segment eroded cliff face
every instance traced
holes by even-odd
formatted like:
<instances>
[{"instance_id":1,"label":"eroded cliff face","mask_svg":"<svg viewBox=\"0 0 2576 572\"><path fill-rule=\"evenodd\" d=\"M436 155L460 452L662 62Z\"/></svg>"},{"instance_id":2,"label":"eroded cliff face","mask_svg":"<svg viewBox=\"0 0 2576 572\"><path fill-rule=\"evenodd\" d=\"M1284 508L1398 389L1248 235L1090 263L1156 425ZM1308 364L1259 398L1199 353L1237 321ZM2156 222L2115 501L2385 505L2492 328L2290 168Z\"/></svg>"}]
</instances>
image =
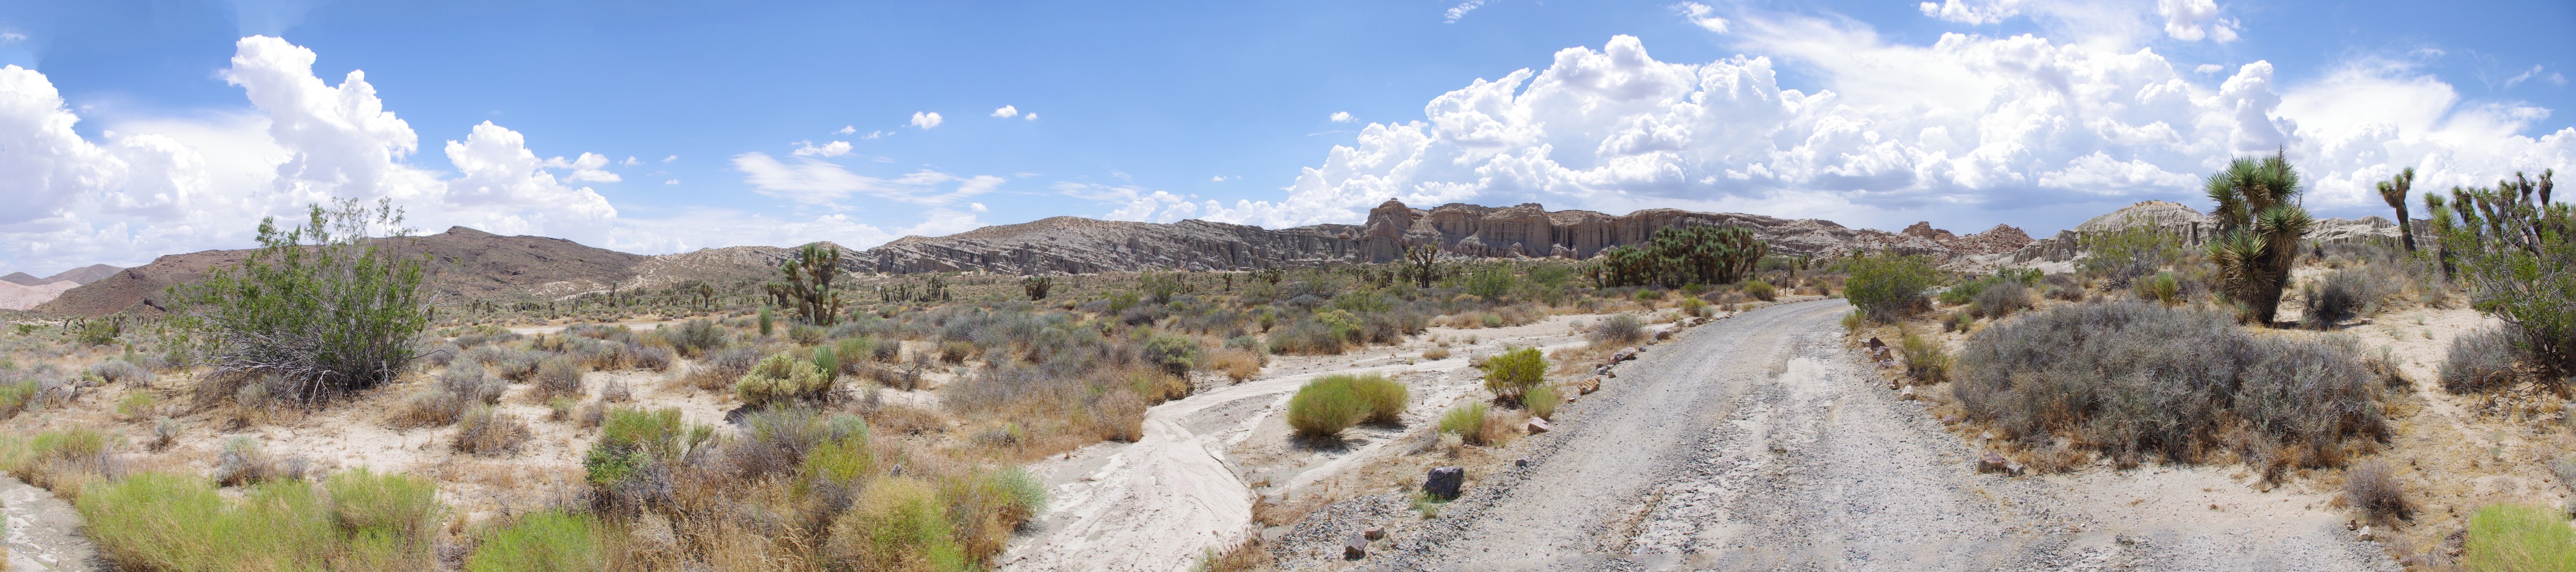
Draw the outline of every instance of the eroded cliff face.
<instances>
[{"instance_id":1,"label":"eroded cliff face","mask_svg":"<svg viewBox=\"0 0 2576 572\"><path fill-rule=\"evenodd\" d=\"M1868 229L1850 229L1827 220L1793 220L1746 214L1649 209L1619 216L1590 211L1548 211L1538 204L1492 207L1454 203L1425 210L1390 201L1372 209L1360 225L1331 224L1275 229L1193 220L1164 224L1057 217L1023 224L996 226L944 237L908 237L856 255L858 270L894 273L977 271L1018 274L1083 273L1168 268L1231 270L1308 266L1339 262L1390 262L1400 260L1411 245L1436 245L1445 255L1487 258L1539 257L1588 258L1608 248L1646 243L1657 230L1684 225L1741 226L1770 242L1774 253L1793 255L1833 255L1856 250L1882 250L1950 257L1965 248L1978 252L2019 248L2028 238L2009 226L1970 236L1915 236Z\"/></svg>"}]
</instances>

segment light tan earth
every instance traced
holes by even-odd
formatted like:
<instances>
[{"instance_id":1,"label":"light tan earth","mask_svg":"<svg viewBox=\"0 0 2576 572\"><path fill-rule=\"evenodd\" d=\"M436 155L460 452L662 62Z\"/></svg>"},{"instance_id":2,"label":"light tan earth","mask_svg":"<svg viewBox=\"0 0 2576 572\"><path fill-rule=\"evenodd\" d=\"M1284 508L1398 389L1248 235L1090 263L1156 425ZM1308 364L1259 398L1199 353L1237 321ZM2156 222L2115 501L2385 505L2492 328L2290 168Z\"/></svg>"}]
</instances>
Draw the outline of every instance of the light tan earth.
<instances>
[{"instance_id":1,"label":"light tan earth","mask_svg":"<svg viewBox=\"0 0 2576 572\"><path fill-rule=\"evenodd\" d=\"M1340 356L1281 357L1262 377L1155 406L1147 412L1145 437L1134 443L1103 443L1030 467L1051 485L1051 507L999 562L1007 570L1186 570L1206 552L1230 547L1253 533L1253 505L1260 496L1285 497L1301 494L1321 480L1395 453L1401 436L1429 427L1448 408L1474 393L1479 383L1468 363L1471 356L1498 353L1511 346L1537 346L1551 350L1584 344L1577 326L1607 315L1563 315L1520 326L1466 330L1438 327L1405 345L1371 347ZM1408 385L1413 399L1401 427L1356 427L1346 432L1342 444L1325 448L1293 440L1284 419L1287 401L1301 385L1318 376L1343 373L1389 375ZM1450 342L1450 358L1422 361L1420 353L1437 346L1433 338Z\"/></svg>"},{"instance_id":2,"label":"light tan earth","mask_svg":"<svg viewBox=\"0 0 2576 572\"><path fill-rule=\"evenodd\" d=\"M105 569L96 561L94 547L76 531L80 519L76 511L49 492L11 477L0 476L0 517L5 517L5 530L0 530L0 548L6 548L6 557L0 569L12 572L87 572Z\"/></svg>"}]
</instances>

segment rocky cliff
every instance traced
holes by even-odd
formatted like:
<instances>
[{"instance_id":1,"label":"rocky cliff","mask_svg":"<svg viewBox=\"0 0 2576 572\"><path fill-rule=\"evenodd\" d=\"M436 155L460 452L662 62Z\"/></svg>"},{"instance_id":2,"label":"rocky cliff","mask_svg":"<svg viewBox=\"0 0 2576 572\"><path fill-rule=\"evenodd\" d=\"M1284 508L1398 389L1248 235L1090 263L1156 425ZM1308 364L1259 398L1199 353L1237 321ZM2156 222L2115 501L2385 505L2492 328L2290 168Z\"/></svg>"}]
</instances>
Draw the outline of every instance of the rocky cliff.
<instances>
[{"instance_id":1,"label":"rocky cliff","mask_svg":"<svg viewBox=\"0 0 2576 572\"><path fill-rule=\"evenodd\" d=\"M2081 245L2083 236L2145 225L2154 226L2181 239L2186 247L2200 247L2215 231L2211 218L2189 206L2167 201L2144 201L2088 220L2051 238L2030 242L2009 256L2009 265L2020 265L2073 261L2085 255ZM2399 238L2401 231L2396 223L2378 216L2367 216L2357 219L2332 218L2318 219L2309 236L2310 241L2329 244L2368 240L2383 240ZM2413 222L2420 241L2429 240L2430 221L2419 219Z\"/></svg>"}]
</instances>

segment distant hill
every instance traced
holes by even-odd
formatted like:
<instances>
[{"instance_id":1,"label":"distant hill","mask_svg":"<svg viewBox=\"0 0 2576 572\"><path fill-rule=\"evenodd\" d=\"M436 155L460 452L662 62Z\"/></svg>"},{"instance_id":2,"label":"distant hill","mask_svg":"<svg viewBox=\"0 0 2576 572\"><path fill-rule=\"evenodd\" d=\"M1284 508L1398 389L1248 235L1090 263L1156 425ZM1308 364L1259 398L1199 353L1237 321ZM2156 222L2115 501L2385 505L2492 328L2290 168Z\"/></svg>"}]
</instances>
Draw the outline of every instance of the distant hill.
<instances>
[{"instance_id":1,"label":"distant hill","mask_svg":"<svg viewBox=\"0 0 2576 572\"><path fill-rule=\"evenodd\" d=\"M90 283L118 272L121 268L104 264L97 264L70 270L47 277L41 278L21 272L14 272L4 276L0 276L0 280L24 286L39 286L59 282L69 282L76 286Z\"/></svg>"},{"instance_id":2,"label":"distant hill","mask_svg":"<svg viewBox=\"0 0 2576 572\"><path fill-rule=\"evenodd\" d=\"M580 245L569 240L529 236L502 236L464 227L454 227L443 233L418 237L405 247L428 255L432 260L429 286L437 295L474 297L557 296L602 289L634 277L633 268L650 257ZM209 251L163 256L146 265L125 270L71 290L35 308L40 313L95 316L127 311L157 313L165 309L165 291L170 285L198 282L210 268L240 264L253 249Z\"/></svg>"},{"instance_id":3,"label":"distant hill","mask_svg":"<svg viewBox=\"0 0 2576 572\"><path fill-rule=\"evenodd\" d=\"M1749 227L1779 254L1839 254L1855 249L1900 251L1940 256L2011 251L2030 241L2020 230L2007 226L1963 237L1928 228L1920 235L1847 228L1830 221L1652 208L1618 216L1590 211L1548 211L1534 203L1501 208L1452 203L1423 211L1390 200L1372 210L1363 225L1329 224L1271 230L1259 227L1191 220L1165 224L1056 217L1021 224L992 226L943 237L905 237L857 255L866 270L890 273L981 271L1015 274L1080 273L1168 268L1232 270L1321 265L1331 262L1394 262L1412 245L1431 244L1450 254L1474 257L1548 257L1587 258L1607 248L1645 243L1657 230L1689 224Z\"/></svg>"},{"instance_id":4,"label":"distant hill","mask_svg":"<svg viewBox=\"0 0 2576 572\"><path fill-rule=\"evenodd\" d=\"M1946 259L2007 256L2032 241L2009 225L1964 237L1920 223L1902 233L1850 228L1825 220L1651 209L1616 216L1592 211L1548 211L1535 203L1499 208L1455 203L1419 210L1391 200L1371 210L1363 224L1327 224L1281 229L1193 220L1153 223L1058 217L1017 224L992 226L941 237L906 237L865 251L845 251L841 266L848 271L897 274L974 271L1009 274L1087 273L1165 268L1237 270L1399 260L1412 245L1429 244L1452 256L1588 258L1606 248L1644 243L1658 230L1687 224L1749 227L1779 254L1841 254L1855 249L1930 254ZM491 299L560 297L612 288L658 287L693 280L730 284L774 280L776 266L792 254L790 247L740 246L656 256L629 254L547 237L495 235L461 226L404 245L432 257L431 289L439 296ZM251 250L218 250L165 256L137 268L90 267L65 273L89 281L33 308L43 314L93 316L129 311L162 312L168 286L199 281L210 268L240 264ZM77 275L109 272L96 279Z\"/></svg>"}]
</instances>

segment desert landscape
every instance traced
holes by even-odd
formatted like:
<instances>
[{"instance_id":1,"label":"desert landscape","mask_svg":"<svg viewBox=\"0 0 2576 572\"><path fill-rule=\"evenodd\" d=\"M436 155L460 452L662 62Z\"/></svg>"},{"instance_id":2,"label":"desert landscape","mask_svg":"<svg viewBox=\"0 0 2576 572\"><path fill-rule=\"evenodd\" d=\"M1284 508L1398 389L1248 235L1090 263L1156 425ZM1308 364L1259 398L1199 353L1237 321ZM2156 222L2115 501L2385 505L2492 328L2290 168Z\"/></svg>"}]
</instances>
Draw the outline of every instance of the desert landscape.
<instances>
[{"instance_id":1,"label":"desert landscape","mask_svg":"<svg viewBox=\"0 0 2576 572\"><path fill-rule=\"evenodd\" d=\"M2527 1L2366 7L2304 0L1749 2L706 3L33 0L0 3L0 572L522 572L2163 571L2576 572L2576 208L2555 196L2555 170L2576 168L2574 52L2520 29L2576 27L2576 3Z\"/></svg>"}]
</instances>

